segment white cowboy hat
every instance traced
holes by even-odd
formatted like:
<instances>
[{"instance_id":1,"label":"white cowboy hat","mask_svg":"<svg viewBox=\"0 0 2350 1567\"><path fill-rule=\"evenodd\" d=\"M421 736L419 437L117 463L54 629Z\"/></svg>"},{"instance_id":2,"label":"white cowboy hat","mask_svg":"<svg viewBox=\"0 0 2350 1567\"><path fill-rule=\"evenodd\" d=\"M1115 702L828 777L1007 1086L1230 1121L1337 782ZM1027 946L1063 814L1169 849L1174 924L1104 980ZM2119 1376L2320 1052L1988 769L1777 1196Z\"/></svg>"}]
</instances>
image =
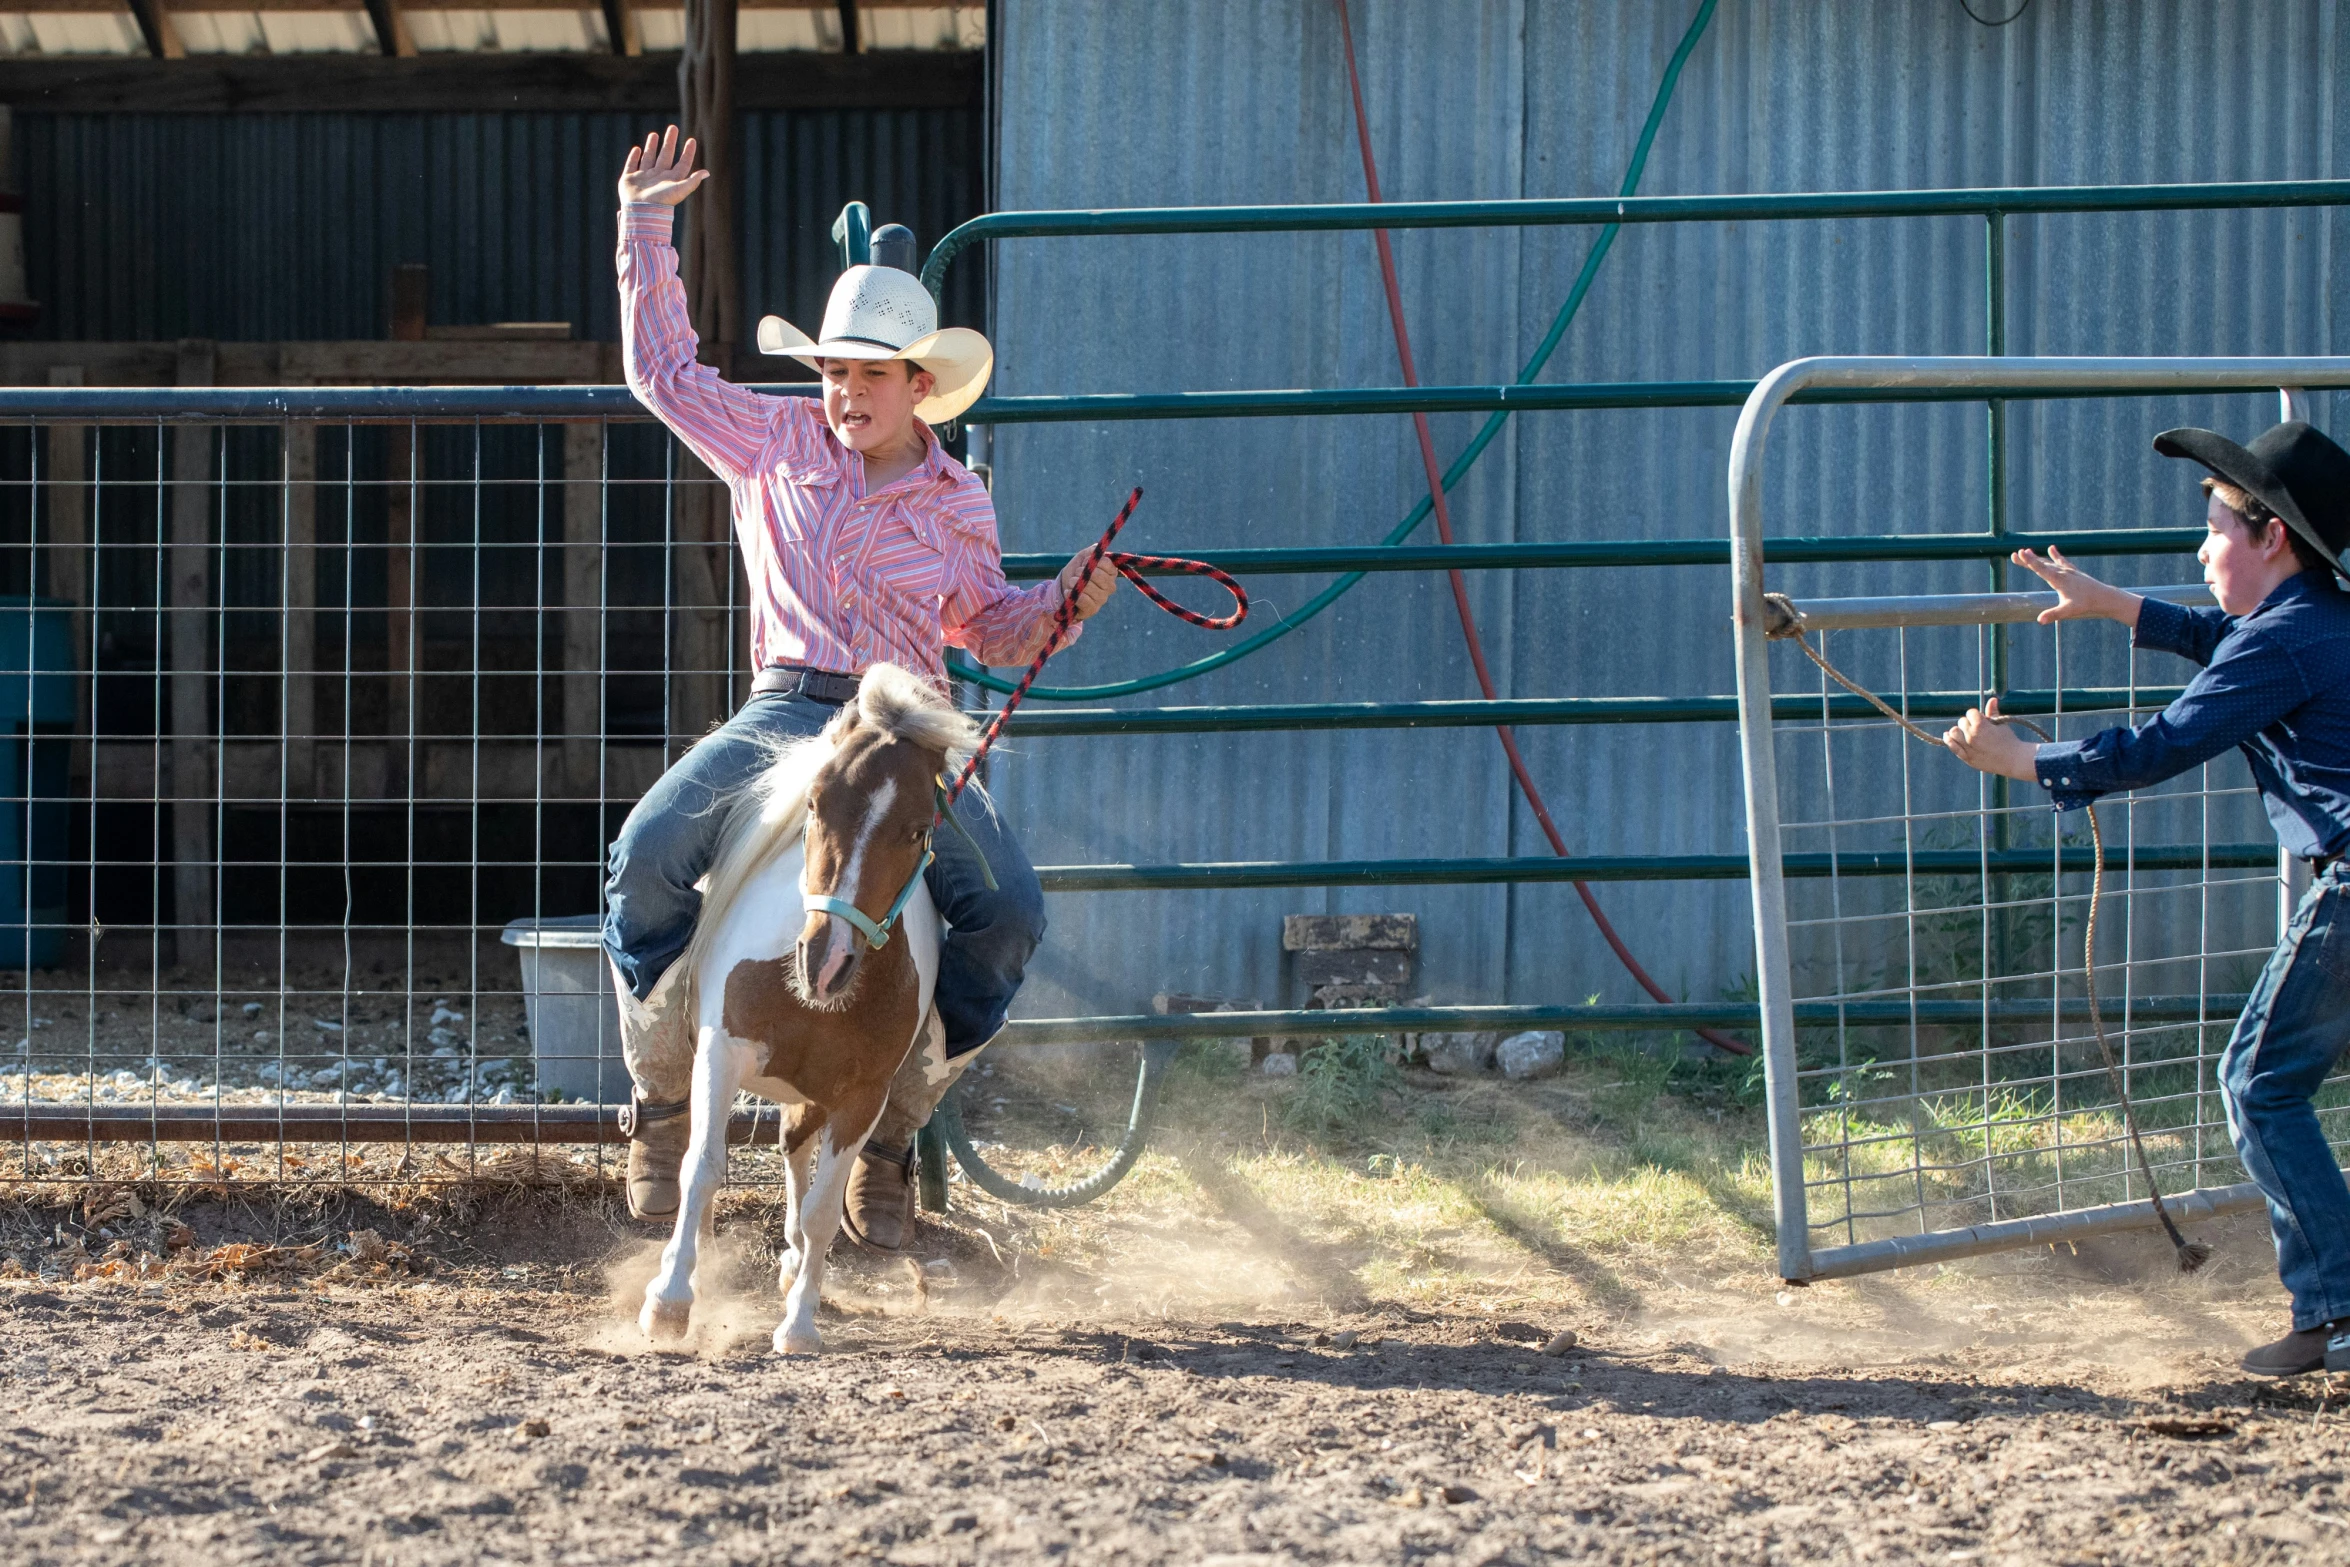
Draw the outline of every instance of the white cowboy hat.
<instances>
[{"instance_id":1,"label":"white cowboy hat","mask_svg":"<svg viewBox=\"0 0 2350 1567\"><path fill-rule=\"evenodd\" d=\"M992 370L993 350L981 332L963 328L938 329L935 303L922 283L910 273L891 267L859 264L843 273L833 288L823 320L821 339L817 341L778 316L763 317L756 332L759 349L767 355L788 355L821 372L821 359L911 360L934 377L934 392L916 405L915 416L931 426L949 422L978 399Z\"/></svg>"}]
</instances>

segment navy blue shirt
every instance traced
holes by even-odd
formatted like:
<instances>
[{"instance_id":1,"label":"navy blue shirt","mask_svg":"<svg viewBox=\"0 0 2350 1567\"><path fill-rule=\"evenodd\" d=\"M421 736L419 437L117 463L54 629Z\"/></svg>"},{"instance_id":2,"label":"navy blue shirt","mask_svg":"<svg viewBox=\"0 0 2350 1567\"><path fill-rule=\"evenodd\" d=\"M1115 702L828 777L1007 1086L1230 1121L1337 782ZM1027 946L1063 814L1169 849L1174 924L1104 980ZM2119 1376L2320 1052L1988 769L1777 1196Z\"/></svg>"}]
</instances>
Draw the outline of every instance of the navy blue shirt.
<instances>
[{"instance_id":1,"label":"navy blue shirt","mask_svg":"<svg viewBox=\"0 0 2350 1567\"><path fill-rule=\"evenodd\" d=\"M2108 793L2148 786L2179 775L2233 747L2243 750L2282 848L2311 859L2350 850L2350 598L2327 577L2304 571L2278 586L2256 609L2243 617L2147 598L2134 632L2136 646L2178 653L2205 667L2165 710L2134 729L2111 728L2085 740L2039 745L2036 754L2038 780L2062 811L2084 806Z\"/></svg>"}]
</instances>

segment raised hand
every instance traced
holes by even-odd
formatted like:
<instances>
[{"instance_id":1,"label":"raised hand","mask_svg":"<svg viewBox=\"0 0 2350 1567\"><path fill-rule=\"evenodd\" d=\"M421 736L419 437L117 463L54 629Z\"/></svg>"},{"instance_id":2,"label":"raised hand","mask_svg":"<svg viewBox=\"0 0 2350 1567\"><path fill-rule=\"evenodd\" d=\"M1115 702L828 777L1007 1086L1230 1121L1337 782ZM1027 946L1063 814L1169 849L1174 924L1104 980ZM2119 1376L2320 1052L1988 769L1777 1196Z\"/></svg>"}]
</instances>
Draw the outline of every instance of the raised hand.
<instances>
[{"instance_id":1,"label":"raised hand","mask_svg":"<svg viewBox=\"0 0 2350 1567\"><path fill-rule=\"evenodd\" d=\"M2102 582L2071 564L2053 544L2045 558L2028 547L2012 553L2011 562L2032 572L2058 593L2059 604L2040 612L2037 618L2042 625L2077 618L2110 618L2134 627L2143 597Z\"/></svg>"},{"instance_id":2,"label":"raised hand","mask_svg":"<svg viewBox=\"0 0 2350 1567\"><path fill-rule=\"evenodd\" d=\"M657 203L672 206L682 203L709 175L708 169L693 169L698 143L690 136L680 144L678 127L672 123L662 135L649 135L642 146L632 147L617 184L621 203Z\"/></svg>"}]
</instances>

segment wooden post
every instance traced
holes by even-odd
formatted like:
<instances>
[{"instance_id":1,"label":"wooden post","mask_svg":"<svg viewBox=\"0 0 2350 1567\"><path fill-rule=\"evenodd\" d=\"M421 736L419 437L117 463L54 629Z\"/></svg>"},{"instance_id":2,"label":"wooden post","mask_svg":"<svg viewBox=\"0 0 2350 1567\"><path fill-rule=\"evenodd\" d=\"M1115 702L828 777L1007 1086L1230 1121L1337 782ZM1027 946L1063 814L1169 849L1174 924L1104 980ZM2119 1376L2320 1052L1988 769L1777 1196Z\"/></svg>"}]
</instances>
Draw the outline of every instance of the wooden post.
<instances>
[{"instance_id":1,"label":"wooden post","mask_svg":"<svg viewBox=\"0 0 2350 1567\"><path fill-rule=\"evenodd\" d=\"M564 574L562 714L563 718L562 771L565 789L576 798L596 798L603 718L601 692L604 656L602 471L606 426L580 422L564 426Z\"/></svg>"},{"instance_id":2,"label":"wooden post","mask_svg":"<svg viewBox=\"0 0 2350 1567\"><path fill-rule=\"evenodd\" d=\"M642 55L642 31L634 0L602 0L602 9L606 21L609 51L616 56L637 57Z\"/></svg>"},{"instance_id":3,"label":"wooden post","mask_svg":"<svg viewBox=\"0 0 2350 1567\"><path fill-rule=\"evenodd\" d=\"M218 652L211 634L211 454L215 436L207 426L179 426L172 429L173 451L169 602L172 744L171 784L174 879L172 960L175 966L210 968L215 954L215 791L212 773L218 749L213 741L210 701ZM187 339L178 345L176 385L207 386L214 382L216 349L209 342Z\"/></svg>"},{"instance_id":4,"label":"wooden post","mask_svg":"<svg viewBox=\"0 0 2350 1567\"><path fill-rule=\"evenodd\" d=\"M686 0L686 35L679 76L682 127L699 140L701 159L712 175L683 207L681 272L703 361L729 373L742 332L736 221L737 181L734 96L738 12L736 0ZM725 715L730 695L724 672L731 625L726 606L731 543L727 496L697 460L680 451L678 473L702 482L679 485L674 516L678 551L678 622L674 637L673 726L682 737L697 737Z\"/></svg>"},{"instance_id":5,"label":"wooden post","mask_svg":"<svg viewBox=\"0 0 2350 1567\"><path fill-rule=\"evenodd\" d=\"M741 340L739 270L736 237L735 77L738 14L736 0L685 0L685 40L679 68L681 129L699 142L700 161L712 175L682 208L681 275L704 361L729 370L735 345Z\"/></svg>"},{"instance_id":6,"label":"wooden post","mask_svg":"<svg viewBox=\"0 0 2350 1567\"><path fill-rule=\"evenodd\" d=\"M282 431L282 590L284 677L282 689L286 789L295 798L314 798L318 788L316 759L317 499L317 426L307 421L287 424Z\"/></svg>"},{"instance_id":7,"label":"wooden post","mask_svg":"<svg viewBox=\"0 0 2350 1567\"><path fill-rule=\"evenodd\" d=\"M412 473L417 461L414 428L394 425L387 441L387 478L386 663L387 701L385 799L403 799L408 794L409 741L413 733L412 688L415 669L413 584L412 580L413 504ZM396 341L423 342L427 336L429 272L423 264L394 265L390 282L390 336Z\"/></svg>"},{"instance_id":8,"label":"wooden post","mask_svg":"<svg viewBox=\"0 0 2350 1567\"><path fill-rule=\"evenodd\" d=\"M90 614L93 582L88 547L87 426L52 425L47 429L42 458L45 493L41 495L48 544L47 593L72 605L68 618L71 655L78 664L90 655ZM90 670L77 685L76 735L89 736L94 695ZM51 387L78 387L84 383L81 366L53 366L46 376ZM72 767L78 783L87 764L86 753L79 747Z\"/></svg>"}]
</instances>

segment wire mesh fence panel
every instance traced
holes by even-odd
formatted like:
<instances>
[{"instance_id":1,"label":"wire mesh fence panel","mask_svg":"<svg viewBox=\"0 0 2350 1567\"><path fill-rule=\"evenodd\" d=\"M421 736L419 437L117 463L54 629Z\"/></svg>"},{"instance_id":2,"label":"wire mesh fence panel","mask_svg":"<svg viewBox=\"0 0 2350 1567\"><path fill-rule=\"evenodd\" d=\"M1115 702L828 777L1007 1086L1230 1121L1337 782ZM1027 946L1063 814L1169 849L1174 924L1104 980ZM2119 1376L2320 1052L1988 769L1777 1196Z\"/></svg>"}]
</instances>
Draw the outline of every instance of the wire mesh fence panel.
<instances>
[{"instance_id":1,"label":"wire mesh fence panel","mask_svg":"<svg viewBox=\"0 0 2350 1567\"><path fill-rule=\"evenodd\" d=\"M612 1171L630 1088L602 943L606 849L637 799L748 692L746 619L725 489L614 387L324 391L276 417L243 409L286 393L73 393L94 410L77 421L26 411L43 394L12 391L0 425L0 1136L0 1181L469 1180L486 1174L597 1178ZM1114 1026L1133 1018L1024 1023L1046 1049L991 1063L971 1097L973 1136L1020 1181L1086 1173L1133 1136L1142 1047ZM746 1094L733 1111L731 1179L780 1184L781 1111Z\"/></svg>"},{"instance_id":2,"label":"wire mesh fence panel","mask_svg":"<svg viewBox=\"0 0 2350 1567\"><path fill-rule=\"evenodd\" d=\"M2120 1094L2125 1086L2154 1176L2166 1194L2242 1184L2218 1092L2217 1067L2239 1010L2279 932L2280 864L2255 792L2232 753L2164 785L2101 801L2095 835L2084 812L2057 813L2039 786L1982 775L1874 713L1852 717L1847 695L1792 649L1773 675L1814 689L1817 716L1776 726L1795 1028L1794 1070L1808 1247L1817 1258L1888 1236L1932 1234L2141 1201L2148 1195L2125 1132ZM1932 731L2002 693L1990 678L1998 627L1978 624L1817 633L1821 655ZM2161 705L2179 660L2129 650L2127 632L2111 624L2075 623L2011 634L2041 638L2052 685L2004 693L2053 739L2076 739L2142 719ZM2320 1095L2320 1116L2337 1145L2350 1141L2350 1078ZM2095 930L2095 1012L2085 966L2101 839L2104 867ZM2082 677L2117 661L2127 672L2118 689ZM2095 1030L2102 1021L2119 1071L2108 1070Z\"/></svg>"},{"instance_id":3,"label":"wire mesh fence panel","mask_svg":"<svg viewBox=\"0 0 2350 1567\"><path fill-rule=\"evenodd\" d=\"M597 942L604 848L632 801L731 703L741 681L724 493L649 422L278 422L17 424L0 431L0 728L8 745L0 939L12 993L0 997L0 1128L11 1136L0 1175L170 1178L468 1178L517 1156L501 1144L579 1144L561 1162L599 1171L627 1085Z\"/></svg>"}]
</instances>

